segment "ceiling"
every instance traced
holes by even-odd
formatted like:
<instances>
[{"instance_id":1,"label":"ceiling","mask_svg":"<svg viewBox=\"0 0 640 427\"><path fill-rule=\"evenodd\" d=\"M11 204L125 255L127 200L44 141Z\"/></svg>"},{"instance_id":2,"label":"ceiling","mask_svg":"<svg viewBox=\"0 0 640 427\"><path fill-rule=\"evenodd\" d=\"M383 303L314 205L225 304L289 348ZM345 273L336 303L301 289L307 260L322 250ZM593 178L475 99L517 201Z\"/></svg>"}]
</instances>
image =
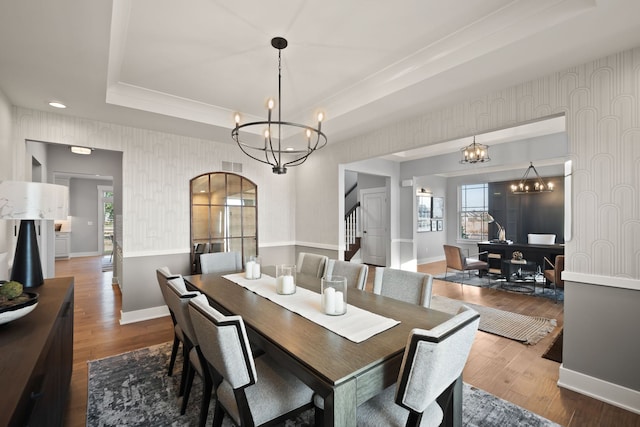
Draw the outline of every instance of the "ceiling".
<instances>
[{"instance_id":1,"label":"ceiling","mask_svg":"<svg viewBox=\"0 0 640 427\"><path fill-rule=\"evenodd\" d=\"M284 1L144 0L87 1L83 0L5 0L0 7L0 86L13 105L229 143L234 111L240 112L244 121L265 119L265 100L277 95L277 50L270 46L272 36L286 37L290 45L282 51L282 120L312 124L316 111L323 111L328 119L322 124L331 144L420 113L640 45L640 1L634 0L405 0L398 2L367 0ZM69 108L56 111L46 104L53 99L65 103Z\"/></svg>"}]
</instances>

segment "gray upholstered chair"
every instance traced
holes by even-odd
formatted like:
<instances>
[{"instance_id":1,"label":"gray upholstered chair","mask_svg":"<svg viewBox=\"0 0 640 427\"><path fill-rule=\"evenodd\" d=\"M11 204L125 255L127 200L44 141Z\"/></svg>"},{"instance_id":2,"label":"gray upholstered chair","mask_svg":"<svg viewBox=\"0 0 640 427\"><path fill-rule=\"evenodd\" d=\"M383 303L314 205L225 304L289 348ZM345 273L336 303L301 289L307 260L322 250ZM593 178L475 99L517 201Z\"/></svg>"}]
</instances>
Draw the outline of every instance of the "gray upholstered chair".
<instances>
[{"instance_id":1,"label":"gray upholstered chair","mask_svg":"<svg viewBox=\"0 0 640 427\"><path fill-rule=\"evenodd\" d=\"M301 252L298 256L298 260L296 266L297 272L319 278L324 276L327 264L328 258L327 256L309 253Z\"/></svg>"},{"instance_id":2,"label":"gray upholstered chair","mask_svg":"<svg viewBox=\"0 0 640 427\"><path fill-rule=\"evenodd\" d=\"M328 260L328 262L325 277L338 276L342 276L346 278L348 287L354 287L364 291L367 282L368 272L368 266L364 264L354 263L346 261L343 261L332 259Z\"/></svg>"},{"instance_id":3,"label":"gray upholstered chair","mask_svg":"<svg viewBox=\"0 0 640 427\"><path fill-rule=\"evenodd\" d=\"M217 273L237 271L243 270L242 259L240 252L216 252L214 253L200 254L200 263L202 274Z\"/></svg>"},{"instance_id":4,"label":"gray upholstered chair","mask_svg":"<svg viewBox=\"0 0 640 427\"><path fill-rule=\"evenodd\" d=\"M450 269L457 270L463 273L477 270L480 276L484 272L488 272L489 268L489 264L487 262L474 258L463 255L462 250L460 247L449 245L443 245L445 254L446 264L445 280ZM461 282L462 287L464 283L464 273ZM487 274L487 279L489 280L489 274Z\"/></svg>"},{"instance_id":5,"label":"gray upholstered chair","mask_svg":"<svg viewBox=\"0 0 640 427\"><path fill-rule=\"evenodd\" d=\"M170 308L174 311L177 323L182 329L184 335L183 350L183 371L181 381L179 394L183 396L181 405L180 414L185 414L195 373L199 374L203 381L203 393L200 414L200 426L205 426L213 385L211 378L204 370L204 359L199 349L197 337L192 324L188 306L189 300L202 294L198 292L186 292L182 277L171 279L167 282L168 291L167 293Z\"/></svg>"},{"instance_id":6,"label":"gray upholstered chair","mask_svg":"<svg viewBox=\"0 0 640 427\"><path fill-rule=\"evenodd\" d=\"M449 320L430 330L414 329L408 339L397 383L387 388L380 394L357 407L357 426L440 426L444 416L443 410L451 400L454 386L466 363L479 323L479 314L466 306L462 306L458 314Z\"/></svg>"},{"instance_id":7,"label":"gray upholstered chair","mask_svg":"<svg viewBox=\"0 0 640 427\"><path fill-rule=\"evenodd\" d=\"M432 292L433 276L426 273L407 271L383 267L376 267L373 286L373 293L385 296L426 307L430 306Z\"/></svg>"},{"instance_id":8,"label":"gray upholstered chair","mask_svg":"<svg viewBox=\"0 0 640 427\"><path fill-rule=\"evenodd\" d=\"M170 272L169 268L165 266L158 269L156 271L157 280L165 303L169 308L170 315L172 320L174 332L174 337L168 372L168 376L172 376L176 358L180 343L184 343L184 336L180 327L176 321L175 316L168 303L167 290L168 292L167 281L173 278L179 277L179 275L174 275Z\"/></svg>"},{"instance_id":9,"label":"gray upholstered chair","mask_svg":"<svg viewBox=\"0 0 640 427\"><path fill-rule=\"evenodd\" d=\"M210 306L206 297L202 295L190 300L189 305L190 314L196 334L199 338L200 348L206 360L216 388L217 397L213 426L221 426L225 411L237 426L249 426L271 424L283 421L298 412L311 407L313 391L287 370L283 368L266 354L256 358L253 358L243 319L239 316L225 316Z\"/></svg>"}]
</instances>

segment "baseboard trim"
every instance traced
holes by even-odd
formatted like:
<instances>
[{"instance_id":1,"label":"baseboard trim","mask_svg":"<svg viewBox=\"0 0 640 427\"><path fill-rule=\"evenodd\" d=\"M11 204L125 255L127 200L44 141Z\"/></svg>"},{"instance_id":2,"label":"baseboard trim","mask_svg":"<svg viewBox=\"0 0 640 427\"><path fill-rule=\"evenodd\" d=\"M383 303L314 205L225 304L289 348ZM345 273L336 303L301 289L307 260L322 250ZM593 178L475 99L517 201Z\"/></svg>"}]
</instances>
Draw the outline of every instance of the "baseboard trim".
<instances>
[{"instance_id":1,"label":"baseboard trim","mask_svg":"<svg viewBox=\"0 0 640 427\"><path fill-rule=\"evenodd\" d=\"M150 308L126 312L121 311L121 315L119 323L122 325L164 317L169 315L169 311L167 306L160 306L156 307L152 307Z\"/></svg>"},{"instance_id":2,"label":"baseboard trim","mask_svg":"<svg viewBox=\"0 0 640 427\"><path fill-rule=\"evenodd\" d=\"M640 392L629 388L612 383L575 371L565 368L562 363L559 370L558 386L571 390L635 413L640 415Z\"/></svg>"}]
</instances>

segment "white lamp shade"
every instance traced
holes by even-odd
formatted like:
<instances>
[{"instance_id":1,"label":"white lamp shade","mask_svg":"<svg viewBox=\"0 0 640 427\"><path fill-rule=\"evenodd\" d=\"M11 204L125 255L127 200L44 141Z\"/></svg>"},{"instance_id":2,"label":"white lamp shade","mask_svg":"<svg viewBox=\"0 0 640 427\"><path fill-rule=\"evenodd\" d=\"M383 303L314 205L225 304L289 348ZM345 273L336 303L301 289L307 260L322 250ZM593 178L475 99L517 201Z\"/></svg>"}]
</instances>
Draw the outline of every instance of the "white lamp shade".
<instances>
[{"instance_id":1,"label":"white lamp shade","mask_svg":"<svg viewBox=\"0 0 640 427\"><path fill-rule=\"evenodd\" d=\"M66 186L44 183L20 181L0 181L0 219L6 219L17 220L21 219L44 220L66 219L68 214L68 189Z\"/></svg>"}]
</instances>

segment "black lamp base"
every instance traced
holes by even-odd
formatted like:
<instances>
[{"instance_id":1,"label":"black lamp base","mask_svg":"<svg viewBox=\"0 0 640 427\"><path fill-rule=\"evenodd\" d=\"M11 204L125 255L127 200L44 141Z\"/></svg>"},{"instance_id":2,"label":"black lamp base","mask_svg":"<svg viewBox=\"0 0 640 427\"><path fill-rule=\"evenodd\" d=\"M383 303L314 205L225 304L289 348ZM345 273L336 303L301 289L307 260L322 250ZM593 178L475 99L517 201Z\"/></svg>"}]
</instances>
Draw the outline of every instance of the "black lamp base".
<instances>
[{"instance_id":1,"label":"black lamp base","mask_svg":"<svg viewBox=\"0 0 640 427\"><path fill-rule=\"evenodd\" d=\"M26 288L31 288L41 286L44 282L35 226L34 220L21 220L13 265L11 275L11 280L19 282Z\"/></svg>"}]
</instances>

